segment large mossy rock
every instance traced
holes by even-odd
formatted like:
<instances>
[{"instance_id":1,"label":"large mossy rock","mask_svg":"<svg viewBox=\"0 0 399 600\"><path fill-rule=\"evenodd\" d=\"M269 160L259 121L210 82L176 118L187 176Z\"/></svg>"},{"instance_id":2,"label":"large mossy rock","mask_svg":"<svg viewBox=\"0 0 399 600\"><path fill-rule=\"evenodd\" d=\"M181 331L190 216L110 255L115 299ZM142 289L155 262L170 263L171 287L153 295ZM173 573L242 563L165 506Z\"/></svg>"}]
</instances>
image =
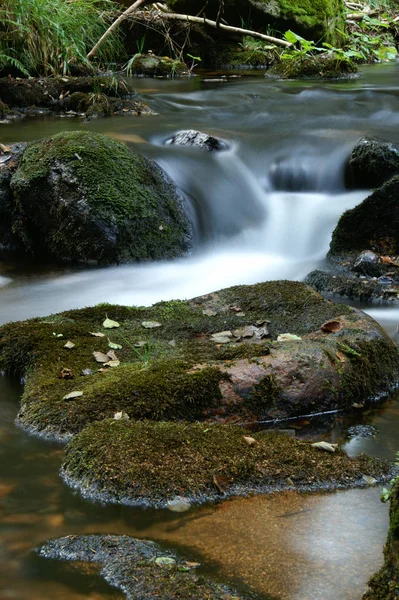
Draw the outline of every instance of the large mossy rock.
<instances>
[{"instance_id":1,"label":"large mossy rock","mask_svg":"<svg viewBox=\"0 0 399 600\"><path fill-rule=\"evenodd\" d=\"M243 596L202 576L198 576L193 566L200 563L190 563L170 552L164 550L157 544L151 541L135 539L127 536L101 535L71 536L46 541L37 552L40 557L55 560L73 561L80 563L95 563L101 566L101 574L109 584L122 590L128 600L153 600L157 598L165 600L244 600Z\"/></svg>"},{"instance_id":2,"label":"large mossy rock","mask_svg":"<svg viewBox=\"0 0 399 600\"><path fill-rule=\"evenodd\" d=\"M259 30L267 25L281 32L291 29L309 39L315 41L322 40L328 42L337 43L340 36L339 31L345 31L345 9L343 0L225 0L224 5L224 17L229 25L242 26ZM176 12L194 15L198 14L203 6L202 0L168 0L169 6ZM215 19L219 9L219 0L210 0L206 7L206 16L211 19Z\"/></svg>"},{"instance_id":3,"label":"large mossy rock","mask_svg":"<svg viewBox=\"0 0 399 600\"><path fill-rule=\"evenodd\" d=\"M37 435L68 438L93 422L111 418L118 412L124 412L132 419L204 421L210 423L250 422L258 419L282 417L351 407L354 402L366 403L382 392L387 392L399 379L399 354L395 345L375 321L356 309L327 301L309 287L299 282L277 281L248 286L237 286L188 301L161 302L149 308L113 306L109 305L65 312L48 318L8 324L0 328L0 370L26 376L26 384L18 420L23 427ZM111 364L104 367L94 359L93 352L110 352L109 341L122 347L114 349L119 366L111 356ZM111 330L102 326L107 315L121 325ZM67 395L75 391L82 392L74 398ZM104 333L103 337L93 337L93 333ZM69 341L75 345L69 348L64 345Z\"/></svg>"},{"instance_id":4,"label":"large mossy rock","mask_svg":"<svg viewBox=\"0 0 399 600\"><path fill-rule=\"evenodd\" d=\"M362 138L355 146L349 158L346 170L346 178L349 186L360 189L369 188L376 188L380 186L389 179L399 172L399 148L390 142L386 142L376 139Z\"/></svg>"},{"instance_id":5,"label":"large mossy rock","mask_svg":"<svg viewBox=\"0 0 399 600\"><path fill-rule=\"evenodd\" d=\"M50 257L71 261L92 262L104 264L175 257L184 254L190 248L191 226L183 210L182 200L171 182L155 163L131 151L124 145L108 137L95 133L79 131L61 133L29 145L10 183L15 203L13 230L18 236L23 249L37 257Z\"/></svg>"},{"instance_id":6,"label":"large mossy rock","mask_svg":"<svg viewBox=\"0 0 399 600\"><path fill-rule=\"evenodd\" d=\"M362 600L397 600L399 593L399 482L396 482L392 489L390 504L390 523L387 540L384 550L384 564L380 570L373 576L369 582L369 588Z\"/></svg>"},{"instance_id":7,"label":"large mossy rock","mask_svg":"<svg viewBox=\"0 0 399 600\"><path fill-rule=\"evenodd\" d=\"M331 255L342 255L352 252L359 252L369 249L379 253L394 255L399 254L399 176L395 176L375 191L356 207L345 212L341 217L332 235L330 250Z\"/></svg>"}]
</instances>

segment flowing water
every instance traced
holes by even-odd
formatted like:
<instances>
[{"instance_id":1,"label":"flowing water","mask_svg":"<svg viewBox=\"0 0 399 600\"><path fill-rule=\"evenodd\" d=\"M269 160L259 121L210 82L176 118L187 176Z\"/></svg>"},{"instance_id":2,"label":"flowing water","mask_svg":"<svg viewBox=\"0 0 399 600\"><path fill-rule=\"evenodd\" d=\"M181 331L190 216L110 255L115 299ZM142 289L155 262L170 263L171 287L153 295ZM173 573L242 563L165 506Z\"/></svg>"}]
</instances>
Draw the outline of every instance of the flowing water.
<instances>
[{"instance_id":1,"label":"flowing water","mask_svg":"<svg viewBox=\"0 0 399 600\"><path fill-rule=\"evenodd\" d=\"M188 298L234 284L285 278L300 279L322 262L328 248L330 235L341 213L362 201L368 190L349 192L344 188L344 164L353 145L362 135L374 135L399 143L399 64L365 67L361 77L345 82L280 82L256 73L231 78L213 74L184 81L137 80L137 90L159 115L139 118L115 118L84 123L76 119L33 119L0 128L0 142L36 139L66 129L87 129L108 134L158 162L182 190L195 226L195 247L191 255L174 261L92 269L5 262L0 264L0 323L102 302L149 304L162 299ZM30 438L13 425L21 392L19 384L3 378L0 382L0 599L33 599L103 600L122 597L87 567L85 574L70 565L55 564L33 556L31 549L49 537L83 533L122 533L157 540L202 562L204 571L254 591L257 598L308 600L360 599L369 576L380 566L388 521L387 506L379 502L379 488L302 496L292 493L230 501L214 507L204 507L182 515L117 507L101 507L84 501L64 486L57 474L62 458L63 448ZM356 415L340 420L329 436L345 444L350 455L363 451L392 459L399 446L399 398L393 398L382 408L361 416L363 423L377 425L380 434L372 438L345 439L345 428L361 419ZM200 129L225 139L230 149L213 154L163 144L175 131L186 128ZM369 312L394 335L399 318L399 309L369 308Z\"/></svg>"}]
</instances>

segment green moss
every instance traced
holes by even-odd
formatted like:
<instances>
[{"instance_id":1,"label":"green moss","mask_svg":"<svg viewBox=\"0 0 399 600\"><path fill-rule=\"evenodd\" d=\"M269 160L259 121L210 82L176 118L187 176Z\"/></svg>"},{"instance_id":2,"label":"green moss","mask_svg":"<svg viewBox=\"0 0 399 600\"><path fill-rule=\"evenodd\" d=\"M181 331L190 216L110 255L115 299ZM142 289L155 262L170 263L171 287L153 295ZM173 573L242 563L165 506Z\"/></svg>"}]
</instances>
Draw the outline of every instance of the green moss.
<instances>
[{"instance_id":1,"label":"green moss","mask_svg":"<svg viewBox=\"0 0 399 600\"><path fill-rule=\"evenodd\" d=\"M387 473L388 464L365 457L351 459L343 451L338 451L333 455L321 452L292 438L273 434L252 434L238 427L203 424L132 422L107 420L89 426L76 436L67 447L63 468L66 476L83 488L92 488L118 500L125 499L140 501L140 499L164 500L177 494L197 498L216 495L220 486L228 491L233 485L241 485L250 489L259 485L275 487L286 483L288 478L297 486L348 483L358 480L361 474L380 475ZM256 439L256 444L249 446L244 438L246 434Z\"/></svg>"},{"instance_id":2,"label":"green moss","mask_svg":"<svg viewBox=\"0 0 399 600\"><path fill-rule=\"evenodd\" d=\"M181 201L170 181L164 176L156 165L143 157L128 150L126 146L108 137L96 133L80 131L62 133L29 145L11 182L11 187L16 201L17 213L14 230L21 238L26 248L35 254L44 254L72 260L94 261L103 263L177 256L189 248L190 226L182 210Z\"/></svg>"},{"instance_id":3,"label":"green moss","mask_svg":"<svg viewBox=\"0 0 399 600\"><path fill-rule=\"evenodd\" d=\"M343 0L279 0L280 7L282 16L287 19L295 21L300 27L314 31L314 40L318 42L320 38L331 43L335 43L340 40L341 35L338 31L345 31L346 26L345 21L345 6Z\"/></svg>"},{"instance_id":4,"label":"green moss","mask_svg":"<svg viewBox=\"0 0 399 600\"><path fill-rule=\"evenodd\" d=\"M303 58L292 58L275 65L271 73L279 75L285 79L311 78L334 79L350 76L359 71L358 68L354 63L342 60L342 62L331 56L325 54L317 56L307 56Z\"/></svg>"}]
</instances>

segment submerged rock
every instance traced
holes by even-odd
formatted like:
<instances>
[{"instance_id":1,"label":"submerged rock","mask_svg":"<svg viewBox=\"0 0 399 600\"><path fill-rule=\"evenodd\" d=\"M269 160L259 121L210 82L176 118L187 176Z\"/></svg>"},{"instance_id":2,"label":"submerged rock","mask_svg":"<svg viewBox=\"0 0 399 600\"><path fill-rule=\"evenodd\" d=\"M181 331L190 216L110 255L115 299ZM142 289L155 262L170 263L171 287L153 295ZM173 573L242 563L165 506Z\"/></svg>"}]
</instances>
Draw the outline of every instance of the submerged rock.
<instances>
[{"instance_id":1,"label":"submerged rock","mask_svg":"<svg viewBox=\"0 0 399 600\"><path fill-rule=\"evenodd\" d=\"M350 186L360 189L369 188L375 188L380 186L394 175L399 173L399 148L391 143L375 139L363 138L357 143L352 152L348 161L346 172L346 178Z\"/></svg>"},{"instance_id":2,"label":"submerged rock","mask_svg":"<svg viewBox=\"0 0 399 600\"><path fill-rule=\"evenodd\" d=\"M225 142L205 133L193 130L181 130L165 142L167 144L183 146L194 146L210 152L223 150L227 148Z\"/></svg>"},{"instance_id":3,"label":"submerged rock","mask_svg":"<svg viewBox=\"0 0 399 600\"><path fill-rule=\"evenodd\" d=\"M92 422L114 417L115 413L124 412L132 419L205 421L214 423L249 422L352 407L353 402L370 401L377 395L389 391L399 378L399 356L396 346L374 320L353 308L328 302L306 285L298 282L277 281L248 286L236 286L188 301L173 301L157 304L149 308L112 306L102 306L65 312L57 316L57 334L64 337L54 336L53 317L6 325L0 328L0 370L28 377L18 420L28 430L44 436L68 437ZM99 332L110 319L121 325L112 330L112 343L122 347L117 350L118 367L100 369L96 360L100 353L108 363L109 338L93 336L91 332ZM59 374L63 367L78 375L86 369L97 370L93 375L60 379ZM256 336L242 337L241 333L263 327L267 321L268 337ZM76 390L83 392L83 397L66 401L62 398ZM156 321L160 326L147 330L141 323ZM334 328L325 332L320 328L328 322L334 322ZM73 349L64 349L66 339L72 339L75 345ZM217 332L223 333L223 338L214 337Z\"/></svg>"},{"instance_id":4,"label":"submerged rock","mask_svg":"<svg viewBox=\"0 0 399 600\"><path fill-rule=\"evenodd\" d=\"M127 536L100 535L72 536L49 540L37 550L38 556L49 559L93 563L101 565L101 574L109 584L121 590L128 600L152 600L157 597L164 600L175 600L179 598L186 600L241 600L243 596L202 576L198 577L193 569L187 566L185 561L151 541L138 540Z\"/></svg>"},{"instance_id":5,"label":"submerged rock","mask_svg":"<svg viewBox=\"0 0 399 600\"><path fill-rule=\"evenodd\" d=\"M154 162L130 151L126 146L108 137L93 132L73 131L61 133L29 145L11 179L14 212L12 229L19 241L20 249L37 257L50 257L70 261L105 264L176 257L188 252L191 241L191 226L184 212L183 203L173 184Z\"/></svg>"}]
</instances>

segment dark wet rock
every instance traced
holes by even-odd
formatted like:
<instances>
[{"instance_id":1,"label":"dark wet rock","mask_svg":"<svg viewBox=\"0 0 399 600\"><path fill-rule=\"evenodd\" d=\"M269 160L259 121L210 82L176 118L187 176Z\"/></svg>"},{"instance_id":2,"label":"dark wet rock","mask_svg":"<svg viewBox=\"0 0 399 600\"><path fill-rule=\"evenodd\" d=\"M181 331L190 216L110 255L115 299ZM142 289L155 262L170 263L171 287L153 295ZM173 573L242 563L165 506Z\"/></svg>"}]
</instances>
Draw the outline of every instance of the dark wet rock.
<instances>
[{"instance_id":1,"label":"dark wet rock","mask_svg":"<svg viewBox=\"0 0 399 600\"><path fill-rule=\"evenodd\" d=\"M376 435L380 432L377 427L370 425L357 425L348 428L348 436L351 438L364 438L371 437Z\"/></svg>"},{"instance_id":2,"label":"dark wet rock","mask_svg":"<svg viewBox=\"0 0 399 600\"><path fill-rule=\"evenodd\" d=\"M357 206L343 213L333 233L330 248L330 254L339 256L352 252L358 252L369 250L383 254L399 255L399 176L394 176Z\"/></svg>"},{"instance_id":3,"label":"dark wet rock","mask_svg":"<svg viewBox=\"0 0 399 600\"><path fill-rule=\"evenodd\" d=\"M397 600L399 585L399 482L396 481L392 489L390 503L390 524L386 544L384 548L384 563L380 570L369 580L369 588L363 597L363 600Z\"/></svg>"},{"instance_id":4,"label":"dark wet rock","mask_svg":"<svg viewBox=\"0 0 399 600\"><path fill-rule=\"evenodd\" d=\"M311 445L284 435L252 433L244 429L230 425L191 424L185 423L117 421L106 420L88 426L73 438L67 447L61 474L67 484L79 490L84 497L96 501L165 508L180 492L192 505L250 493L265 493L294 487L298 490L306 491L364 485L369 481L388 477L390 470L388 463L365 456L351 458L343 451L336 447L334 454L322 453Z\"/></svg>"},{"instance_id":5,"label":"dark wet rock","mask_svg":"<svg viewBox=\"0 0 399 600\"><path fill-rule=\"evenodd\" d=\"M49 78L0 78L0 97L3 101L0 105L0 117L6 121L44 113L73 116L84 116L89 120L95 117L101 117L117 114L123 115L128 114L132 115L151 114L151 109L136 97L136 93L129 79L103 76L85 77L72 77L68 76Z\"/></svg>"},{"instance_id":6,"label":"dark wet rock","mask_svg":"<svg viewBox=\"0 0 399 600\"><path fill-rule=\"evenodd\" d=\"M368 188L377 188L393 176L399 172L399 148L391 143L375 139L363 138L356 145L352 151L347 165L346 174L346 178L350 187L361 189Z\"/></svg>"},{"instance_id":7,"label":"dark wet rock","mask_svg":"<svg viewBox=\"0 0 399 600\"><path fill-rule=\"evenodd\" d=\"M298 282L278 281L248 286L236 286L188 301L170 301L147 308L112 306L101 306L63 313L57 316L57 333L64 334L62 338L53 337L54 325L42 319L6 325L0 329L0 369L21 376L27 374L27 383L18 420L23 427L39 435L63 438L73 435L92 422L114 417L115 413L122 411L132 419L204 421L208 423L244 423L351 407L353 402L372 402L376 396L391 389L399 377L399 355L395 345L375 321L363 313L345 305L328 302L306 285ZM112 342L122 346L116 353L120 366L79 378L79 386L73 380L59 379L59 371L64 367L77 374L88 368L98 369L93 352L109 352L108 339L93 337L89 332L100 332L106 315L121 325L112 331ZM241 332L262 328L267 321L268 337L242 337ZM336 332L324 333L321 328L328 320L340 324ZM216 332L226 332L227 342L220 345L213 337ZM66 402L62 398L78 389L84 396ZM75 346L71 351L64 348L65 340L73 340ZM156 322L161 326L148 330L143 323ZM290 334L287 341L279 341L281 334ZM148 346L138 347L141 341L147 341Z\"/></svg>"},{"instance_id":8,"label":"dark wet rock","mask_svg":"<svg viewBox=\"0 0 399 600\"><path fill-rule=\"evenodd\" d=\"M359 274L371 277L378 277L382 276L384 272L384 268L382 266L382 261L379 255L369 250L367 250L360 253L356 258L353 265L352 270Z\"/></svg>"},{"instance_id":9,"label":"dark wet rock","mask_svg":"<svg viewBox=\"0 0 399 600\"><path fill-rule=\"evenodd\" d=\"M17 239L12 230L14 210L13 196L10 187L11 178L17 169L22 155L26 147L25 143L15 143L17 144L5 145L0 144L0 248L9 250L17 243Z\"/></svg>"},{"instance_id":10,"label":"dark wet rock","mask_svg":"<svg viewBox=\"0 0 399 600\"><path fill-rule=\"evenodd\" d=\"M392 277L384 276L377 278L368 278L354 274L349 268L333 269L327 269L325 270L315 270L309 273L305 278L305 282L320 293L330 296L337 296L363 302L371 302L379 304L388 305L399 306L399 276Z\"/></svg>"},{"instance_id":11,"label":"dark wet rock","mask_svg":"<svg viewBox=\"0 0 399 600\"><path fill-rule=\"evenodd\" d=\"M226 145L225 142L205 133L193 130L181 130L165 142L167 144L183 146L191 146L200 148L207 151L218 151L226 149Z\"/></svg>"},{"instance_id":12,"label":"dark wet rock","mask_svg":"<svg viewBox=\"0 0 399 600\"><path fill-rule=\"evenodd\" d=\"M13 194L14 215L12 229L18 239L21 250L38 258L50 257L62 260L104 264L176 257L188 252L191 242L191 226L184 212L182 200L172 183L154 162L128 150L124 145L106 136L84 131L64 132L29 145L9 183Z\"/></svg>"},{"instance_id":13,"label":"dark wet rock","mask_svg":"<svg viewBox=\"0 0 399 600\"><path fill-rule=\"evenodd\" d=\"M144 541L125 536L101 535L71 536L50 540L37 550L39 556L48 559L80 562L97 563L101 568L101 574L109 584L121 590L128 600L151 600L158 598L165 600L175 600L179 598L186 600L231 600L245 598L236 592L215 583L203 576L199 577L186 561L167 551L162 550L160 546L151 541Z\"/></svg>"}]
</instances>

